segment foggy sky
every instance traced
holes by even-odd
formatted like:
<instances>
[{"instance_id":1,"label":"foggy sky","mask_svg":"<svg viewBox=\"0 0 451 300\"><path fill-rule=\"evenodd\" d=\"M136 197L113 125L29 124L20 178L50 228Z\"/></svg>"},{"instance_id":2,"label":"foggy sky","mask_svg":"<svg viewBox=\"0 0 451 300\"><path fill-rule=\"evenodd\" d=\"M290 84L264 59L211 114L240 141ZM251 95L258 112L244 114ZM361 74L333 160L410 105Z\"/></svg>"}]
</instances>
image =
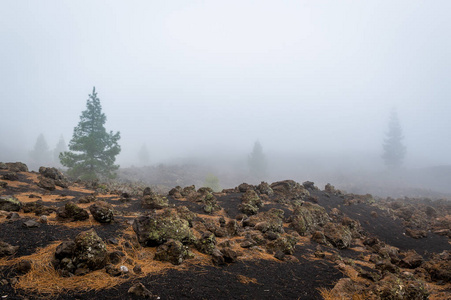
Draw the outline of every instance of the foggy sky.
<instances>
[{"instance_id":1,"label":"foggy sky","mask_svg":"<svg viewBox=\"0 0 451 300\"><path fill-rule=\"evenodd\" d=\"M119 1L6 1L1 2L0 19L0 145L0 161L21 160L21 155L32 149L39 134L44 133L50 148L54 148L61 134L68 143L94 85L107 118L106 129L121 132L122 152L117 160L125 164L133 164L143 143L147 144L152 163L183 157L213 154L247 155L258 138L267 154L274 155L304 154L331 157L339 160L343 157L367 157L381 164L382 144L391 110L397 109L407 148L406 166L451 164L451 38L450 1Z\"/></svg>"}]
</instances>

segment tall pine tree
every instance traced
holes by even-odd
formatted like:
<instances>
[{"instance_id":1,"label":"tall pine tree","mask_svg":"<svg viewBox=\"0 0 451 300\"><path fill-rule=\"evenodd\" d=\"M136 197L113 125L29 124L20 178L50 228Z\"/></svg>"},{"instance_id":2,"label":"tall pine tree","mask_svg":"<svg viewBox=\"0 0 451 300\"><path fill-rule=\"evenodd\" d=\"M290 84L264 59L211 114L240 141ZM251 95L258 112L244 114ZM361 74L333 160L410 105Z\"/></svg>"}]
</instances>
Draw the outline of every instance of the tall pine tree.
<instances>
[{"instance_id":1,"label":"tall pine tree","mask_svg":"<svg viewBox=\"0 0 451 300\"><path fill-rule=\"evenodd\" d=\"M99 179L99 177L106 178L113 178L115 175L114 171L120 167L114 164L115 158L120 152L121 149L118 143L120 137L120 133L107 132L104 126L107 117L102 113L100 101L94 87L92 92L87 101L87 109L81 113L79 124L74 128L73 136L68 148L72 151L67 151L60 154L61 164L69 168L68 173L71 177L87 180Z\"/></svg>"},{"instance_id":2,"label":"tall pine tree","mask_svg":"<svg viewBox=\"0 0 451 300\"><path fill-rule=\"evenodd\" d=\"M248 160L248 164L250 173L255 179L262 180L266 175L267 168L267 164L266 157L263 152L263 149L259 141L256 141L254 144L252 153L249 155Z\"/></svg>"},{"instance_id":3,"label":"tall pine tree","mask_svg":"<svg viewBox=\"0 0 451 300\"><path fill-rule=\"evenodd\" d=\"M384 152L382 156L384 160L386 166L391 169L395 169L399 168L402 164L406 153L406 147L402 144L403 136L401 126L399 122L398 117L396 111L393 111L390 116L389 123L389 129L384 140L383 147Z\"/></svg>"}]
</instances>

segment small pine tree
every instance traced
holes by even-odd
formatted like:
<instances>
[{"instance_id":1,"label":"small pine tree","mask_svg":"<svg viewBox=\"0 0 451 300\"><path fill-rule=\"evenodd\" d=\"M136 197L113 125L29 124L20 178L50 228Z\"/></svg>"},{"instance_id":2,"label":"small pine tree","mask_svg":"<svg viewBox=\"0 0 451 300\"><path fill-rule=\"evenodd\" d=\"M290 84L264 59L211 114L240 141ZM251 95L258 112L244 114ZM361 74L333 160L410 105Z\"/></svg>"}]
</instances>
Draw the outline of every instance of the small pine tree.
<instances>
[{"instance_id":1,"label":"small pine tree","mask_svg":"<svg viewBox=\"0 0 451 300\"><path fill-rule=\"evenodd\" d=\"M59 165L60 163L59 157L61 153L62 153L68 150L67 149L66 143L62 135L61 135L59 140L54 150L53 151L53 156L55 163Z\"/></svg>"},{"instance_id":2,"label":"small pine tree","mask_svg":"<svg viewBox=\"0 0 451 300\"><path fill-rule=\"evenodd\" d=\"M43 165L48 165L51 160L51 153L50 153L48 145L45 138L43 134L41 133L38 137L35 144L34 148L30 153L30 155L33 161L33 164L36 164L36 167L40 167L38 165L42 166Z\"/></svg>"},{"instance_id":3,"label":"small pine tree","mask_svg":"<svg viewBox=\"0 0 451 300\"><path fill-rule=\"evenodd\" d=\"M148 166L150 162L150 157L149 152L146 145L147 144L143 144L138 154L139 164L142 166Z\"/></svg>"},{"instance_id":4,"label":"small pine tree","mask_svg":"<svg viewBox=\"0 0 451 300\"><path fill-rule=\"evenodd\" d=\"M67 151L60 154L60 160L62 165L69 168L68 173L71 177L87 180L99 179L99 177L114 178L115 174L114 171L120 167L114 164L115 158L120 152L121 149L118 143L120 137L120 133L107 132L104 126L107 117L102 113L100 101L94 87L92 92L87 101L87 109L81 113L79 124L74 128L73 136L68 148L72 151Z\"/></svg>"},{"instance_id":5,"label":"small pine tree","mask_svg":"<svg viewBox=\"0 0 451 300\"><path fill-rule=\"evenodd\" d=\"M203 186L211 188L214 192L218 192L221 191L221 188L218 177L216 177L213 173L212 175L211 173L207 175Z\"/></svg>"},{"instance_id":6,"label":"small pine tree","mask_svg":"<svg viewBox=\"0 0 451 300\"><path fill-rule=\"evenodd\" d=\"M254 144L252 153L249 155L248 159L248 163L250 174L255 178L259 180L263 180L266 175L267 169L267 162L266 157L263 152L262 147L259 141L256 141Z\"/></svg>"},{"instance_id":7,"label":"small pine tree","mask_svg":"<svg viewBox=\"0 0 451 300\"><path fill-rule=\"evenodd\" d=\"M399 122L398 117L396 111L393 111L390 116L389 123L389 129L384 140L383 147L384 152L382 156L384 160L385 164L388 168L393 169L399 168L402 164L406 153L406 147L402 144L403 136L401 126Z\"/></svg>"}]
</instances>

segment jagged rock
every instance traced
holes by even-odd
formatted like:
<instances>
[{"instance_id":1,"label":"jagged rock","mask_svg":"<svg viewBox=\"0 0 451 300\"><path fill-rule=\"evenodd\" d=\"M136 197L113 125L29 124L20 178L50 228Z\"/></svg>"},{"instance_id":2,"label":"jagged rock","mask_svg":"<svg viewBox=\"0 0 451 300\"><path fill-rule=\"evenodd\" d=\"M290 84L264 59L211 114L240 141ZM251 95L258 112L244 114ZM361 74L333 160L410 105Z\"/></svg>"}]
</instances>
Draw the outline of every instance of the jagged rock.
<instances>
[{"instance_id":1,"label":"jagged rock","mask_svg":"<svg viewBox=\"0 0 451 300\"><path fill-rule=\"evenodd\" d=\"M188 221L179 217L171 212L170 210L167 210L161 214L152 213L149 215L136 218L133 223L133 228L138 238L139 243L144 246L155 246L160 245L171 239L177 240L183 243L191 243L194 239L193 233L191 232Z\"/></svg>"},{"instance_id":2,"label":"jagged rock","mask_svg":"<svg viewBox=\"0 0 451 300\"><path fill-rule=\"evenodd\" d=\"M327 241L331 243L334 247L336 247L340 249L345 249L350 247L352 239L352 234L350 230L347 226L340 225L332 223L328 223L323 227L324 233L324 235Z\"/></svg>"},{"instance_id":3,"label":"jagged rock","mask_svg":"<svg viewBox=\"0 0 451 300\"><path fill-rule=\"evenodd\" d=\"M13 246L7 243L0 240L0 257L9 256L14 254L19 248L19 246Z\"/></svg>"},{"instance_id":4,"label":"jagged rock","mask_svg":"<svg viewBox=\"0 0 451 300\"><path fill-rule=\"evenodd\" d=\"M40 180L37 185L42 188L47 190L52 191L56 189L56 187L55 180L54 180L50 178L44 177L40 177Z\"/></svg>"},{"instance_id":5,"label":"jagged rock","mask_svg":"<svg viewBox=\"0 0 451 300\"><path fill-rule=\"evenodd\" d=\"M200 202L202 202L203 209L205 213L212 213L221 209L221 208L217 202L217 200L216 198L211 192L207 191L205 192L204 192L200 200Z\"/></svg>"},{"instance_id":6,"label":"jagged rock","mask_svg":"<svg viewBox=\"0 0 451 300\"><path fill-rule=\"evenodd\" d=\"M43 177L48 178L53 180L54 184L63 188L67 188L68 187L68 183L69 181L67 179L58 169L49 167L39 167L39 172Z\"/></svg>"},{"instance_id":7,"label":"jagged rock","mask_svg":"<svg viewBox=\"0 0 451 300\"><path fill-rule=\"evenodd\" d=\"M301 235L304 235L310 232L317 230L328 222L330 218L323 206L307 202L305 202L301 205L297 205L294 210L293 215L289 217L290 227L292 228Z\"/></svg>"},{"instance_id":8,"label":"jagged rock","mask_svg":"<svg viewBox=\"0 0 451 300\"><path fill-rule=\"evenodd\" d=\"M37 200L39 201L32 202L28 202L23 204L22 209L24 213L35 213L36 216L46 215L50 215L52 213L57 210L56 207L53 207L45 206L42 200Z\"/></svg>"},{"instance_id":9,"label":"jagged rock","mask_svg":"<svg viewBox=\"0 0 451 300\"><path fill-rule=\"evenodd\" d=\"M279 197L287 200L302 199L305 197L310 195L309 191L303 186L296 182L292 180L283 180L285 181L281 181L272 183L270 187L272 188L275 194Z\"/></svg>"},{"instance_id":10,"label":"jagged rock","mask_svg":"<svg viewBox=\"0 0 451 300\"><path fill-rule=\"evenodd\" d=\"M267 182L263 182L263 180L257 187L257 191L261 194L266 194L264 195L272 196L274 195L274 191L273 190Z\"/></svg>"},{"instance_id":11,"label":"jagged rock","mask_svg":"<svg viewBox=\"0 0 451 300\"><path fill-rule=\"evenodd\" d=\"M91 271L103 268L106 264L108 256L105 243L103 241L96 233L93 228L89 230L80 233L75 237L74 241L66 241L62 243L56 248L53 261L52 262L55 268L60 270L63 276L71 276L71 274L79 276L83 275Z\"/></svg>"},{"instance_id":12,"label":"jagged rock","mask_svg":"<svg viewBox=\"0 0 451 300\"><path fill-rule=\"evenodd\" d=\"M277 239L273 241L268 242L266 246L268 252L272 253L276 253L279 251L283 252L285 254L292 255L294 252L295 246L297 242L297 239L293 236L283 236L285 237L280 237Z\"/></svg>"},{"instance_id":13,"label":"jagged rock","mask_svg":"<svg viewBox=\"0 0 451 300\"><path fill-rule=\"evenodd\" d=\"M212 258L212 260L213 264L218 265L223 265L225 264L225 260L223 255L221 251L217 248L214 248L211 254Z\"/></svg>"},{"instance_id":14,"label":"jagged rock","mask_svg":"<svg viewBox=\"0 0 451 300\"><path fill-rule=\"evenodd\" d=\"M374 292L378 297L378 299L406 299L425 300L429 298L429 293L423 283L417 280L413 279L410 280L401 278L393 274L388 274L378 282L374 288Z\"/></svg>"},{"instance_id":15,"label":"jagged rock","mask_svg":"<svg viewBox=\"0 0 451 300\"><path fill-rule=\"evenodd\" d=\"M158 247L155 254L155 260L166 261L170 262L175 265L180 265L185 259L193 257L188 248L188 247L184 245L179 241L171 239Z\"/></svg>"},{"instance_id":16,"label":"jagged rock","mask_svg":"<svg viewBox=\"0 0 451 300\"><path fill-rule=\"evenodd\" d=\"M423 257L420 255L414 250L409 250L409 251L401 253L401 259L398 265L403 268L407 268L414 269L420 266L423 262Z\"/></svg>"},{"instance_id":17,"label":"jagged rock","mask_svg":"<svg viewBox=\"0 0 451 300\"><path fill-rule=\"evenodd\" d=\"M60 218L67 219L72 219L72 221L80 221L85 220L89 218L89 215L87 211L79 207L75 204L70 201L66 203L64 207L59 208L57 212L57 216Z\"/></svg>"},{"instance_id":18,"label":"jagged rock","mask_svg":"<svg viewBox=\"0 0 451 300\"><path fill-rule=\"evenodd\" d=\"M208 232L208 231L203 233L200 239L196 241L196 246L197 250L203 253L207 254L211 254L215 248L216 246L216 240L215 236L212 232Z\"/></svg>"},{"instance_id":19,"label":"jagged rock","mask_svg":"<svg viewBox=\"0 0 451 300\"><path fill-rule=\"evenodd\" d=\"M143 195L143 197L141 203L142 203L142 207L148 209L161 209L169 206L169 203L167 198L157 194L148 187L144 190Z\"/></svg>"},{"instance_id":20,"label":"jagged rock","mask_svg":"<svg viewBox=\"0 0 451 300\"><path fill-rule=\"evenodd\" d=\"M17 220L21 218L19 214L16 212L12 212L8 214L6 218L7 219L11 221L13 221Z\"/></svg>"},{"instance_id":21,"label":"jagged rock","mask_svg":"<svg viewBox=\"0 0 451 300\"><path fill-rule=\"evenodd\" d=\"M240 184L237 188L239 192L244 193L248 190L250 189L254 190L254 186L252 185L250 185L246 183L241 183L243 184Z\"/></svg>"},{"instance_id":22,"label":"jagged rock","mask_svg":"<svg viewBox=\"0 0 451 300\"><path fill-rule=\"evenodd\" d=\"M114 219L114 212L113 207L109 204L103 201L97 201L97 202L90 206L89 209L94 219L101 223L109 223L113 221Z\"/></svg>"},{"instance_id":23,"label":"jagged rock","mask_svg":"<svg viewBox=\"0 0 451 300\"><path fill-rule=\"evenodd\" d=\"M239 206L239 210L248 215L253 215L257 213L259 209L263 206L263 203L258 195L254 190L250 189L248 189L242 196L241 201L242 201L240 205Z\"/></svg>"},{"instance_id":24,"label":"jagged rock","mask_svg":"<svg viewBox=\"0 0 451 300\"><path fill-rule=\"evenodd\" d=\"M97 198L95 195L85 195L87 196L83 196L78 199L78 202L82 204L84 204L94 202L98 199Z\"/></svg>"},{"instance_id":25,"label":"jagged rock","mask_svg":"<svg viewBox=\"0 0 451 300\"><path fill-rule=\"evenodd\" d=\"M310 181L306 181L302 184L306 189L315 190L319 190L314 184L314 182Z\"/></svg>"},{"instance_id":26,"label":"jagged rock","mask_svg":"<svg viewBox=\"0 0 451 300\"><path fill-rule=\"evenodd\" d=\"M191 199L191 198L195 198L197 194L196 189L194 185L190 185L192 186L188 186L182 189L181 194L184 197Z\"/></svg>"},{"instance_id":27,"label":"jagged rock","mask_svg":"<svg viewBox=\"0 0 451 300\"><path fill-rule=\"evenodd\" d=\"M193 220L194 221L197 217L197 216L194 212L190 211L188 207L184 206L178 206L177 208L176 206L177 215L182 219L184 219L188 221L190 227L192 227Z\"/></svg>"},{"instance_id":28,"label":"jagged rock","mask_svg":"<svg viewBox=\"0 0 451 300\"><path fill-rule=\"evenodd\" d=\"M168 195L173 197L175 199L179 199L183 197L182 194L182 188L180 186L176 186L176 187L171 189L168 193Z\"/></svg>"},{"instance_id":29,"label":"jagged rock","mask_svg":"<svg viewBox=\"0 0 451 300\"><path fill-rule=\"evenodd\" d=\"M320 244L326 244L327 242L323 232L321 231L315 231L312 235L312 240Z\"/></svg>"},{"instance_id":30,"label":"jagged rock","mask_svg":"<svg viewBox=\"0 0 451 300\"><path fill-rule=\"evenodd\" d=\"M4 174L2 177L3 180L16 181L20 178L18 177L17 173L13 172L9 172L9 173Z\"/></svg>"},{"instance_id":31,"label":"jagged rock","mask_svg":"<svg viewBox=\"0 0 451 300\"><path fill-rule=\"evenodd\" d=\"M272 208L266 212L261 212L256 215L251 216L243 221L243 226L247 226L254 227L255 230L259 230L263 233L270 231L278 233L284 233L283 224L284 211L279 209Z\"/></svg>"},{"instance_id":32,"label":"jagged rock","mask_svg":"<svg viewBox=\"0 0 451 300\"><path fill-rule=\"evenodd\" d=\"M14 172L28 172L28 168L26 164L20 162L16 162L14 163L6 163L6 165L9 171Z\"/></svg>"},{"instance_id":33,"label":"jagged rock","mask_svg":"<svg viewBox=\"0 0 451 300\"><path fill-rule=\"evenodd\" d=\"M451 282L451 253L448 251L443 251L442 253L434 255L433 258L423 264L423 268L429 273L432 280L437 281L441 280L445 282Z\"/></svg>"},{"instance_id":34,"label":"jagged rock","mask_svg":"<svg viewBox=\"0 0 451 300\"><path fill-rule=\"evenodd\" d=\"M22 205L22 204L18 199L13 196L1 196L0 199L0 210L7 211L18 211L21 209Z\"/></svg>"}]
</instances>

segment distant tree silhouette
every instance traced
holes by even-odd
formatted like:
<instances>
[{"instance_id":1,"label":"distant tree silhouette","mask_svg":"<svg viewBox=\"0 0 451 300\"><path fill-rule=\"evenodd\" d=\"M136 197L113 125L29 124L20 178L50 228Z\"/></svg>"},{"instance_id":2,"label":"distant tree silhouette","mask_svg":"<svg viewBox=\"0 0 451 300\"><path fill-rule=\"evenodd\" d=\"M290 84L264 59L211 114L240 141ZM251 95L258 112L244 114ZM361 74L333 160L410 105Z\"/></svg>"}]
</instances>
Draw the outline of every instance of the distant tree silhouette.
<instances>
[{"instance_id":1,"label":"distant tree silhouette","mask_svg":"<svg viewBox=\"0 0 451 300\"><path fill-rule=\"evenodd\" d=\"M255 178L259 180L263 179L266 175L267 169L267 162L266 157L263 152L263 149L259 141L255 141L253 148L253 151L249 154L248 161L249 170L251 175Z\"/></svg>"},{"instance_id":2,"label":"distant tree silhouette","mask_svg":"<svg viewBox=\"0 0 451 300\"><path fill-rule=\"evenodd\" d=\"M121 149L118 143L120 137L120 133L107 132L104 126L107 117L102 113L100 101L94 88L87 101L87 109L81 113L79 124L74 128L73 136L68 148L72 151L67 151L60 154L60 160L62 165L69 168L68 173L73 177L88 180L96 179L100 177L113 178L115 175L114 171L120 167L114 164L115 158L120 152Z\"/></svg>"},{"instance_id":3,"label":"distant tree silhouette","mask_svg":"<svg viewBox=\"0 0 451 300\"><path fill-rule=\"evenodd\" d=\"M150 162L150 157L149 152L146 145L147 144L143 144L138 154L139 164L142 166L148 166Z\"/></svg>"},{"instance_id":4,"label":"distant tree silhouette","mask_svg":"<svg viewBox=\"0 0 451 300\"><path fill-rule=\"evenodd\" d=\"M400 167L403 163L404 158L406 153L406 147L402 144L403 136L401 126L399 122L398 117L396 111L392 111L389 120L388 132L386 134L386 138L384 139L383 148L384 151L382 157L384 160L386 166L391 169L395 169Z\"/></svg>"},{"instance_id":5,"label":"distant tree silhouette","mask_svg":"<svg viewBox=\"0 0 451 300\"><path fill-rule=\"evenodd\" d=\"M67 151L67 146L63 136L61 135L59 140L54 150L53 151L53 158L57 165L60 165L59 155L64 152Z\"/></svg>"},{"instance_id":6,"label":"distant tree silhouette","mask_svg":"<svg viewBox=\"0 0 451 300\"><path fill-rule=\"evenodd\" d=\"M45 138L43 134L41 133L38 137L34 146L34 148L30 153L31 159L32 157L33 162L36 166L37 167L44 165L48 165L50 163L51 159L51 153L49 150L49 148Z\"/></svg>"}]
</instances>

